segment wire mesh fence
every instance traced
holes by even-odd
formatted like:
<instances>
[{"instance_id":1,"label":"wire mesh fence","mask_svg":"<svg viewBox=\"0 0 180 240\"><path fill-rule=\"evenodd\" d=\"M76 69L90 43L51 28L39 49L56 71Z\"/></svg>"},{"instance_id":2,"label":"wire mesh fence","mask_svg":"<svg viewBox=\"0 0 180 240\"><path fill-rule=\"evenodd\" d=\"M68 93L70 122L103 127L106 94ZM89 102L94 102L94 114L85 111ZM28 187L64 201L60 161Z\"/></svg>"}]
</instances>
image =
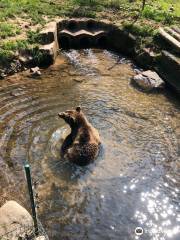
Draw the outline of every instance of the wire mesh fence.
<instances>
[{"instance_id":1,"label":"wire mesh fence","mask_svg":"<svg viewBox=\"0 0 180 240\"><path fill-rule=\"evenodd\" d=\"M12 229L8 230L2 235L0 235L0 240L34 240L39 236L43 236L43 240L49 240L48 236L40 221L38 219L38 235L36 234L35 233L34 225L33 224L29 225L25 224L26 225L14 224L17 226Z\"/></svg>"}]
</instances>

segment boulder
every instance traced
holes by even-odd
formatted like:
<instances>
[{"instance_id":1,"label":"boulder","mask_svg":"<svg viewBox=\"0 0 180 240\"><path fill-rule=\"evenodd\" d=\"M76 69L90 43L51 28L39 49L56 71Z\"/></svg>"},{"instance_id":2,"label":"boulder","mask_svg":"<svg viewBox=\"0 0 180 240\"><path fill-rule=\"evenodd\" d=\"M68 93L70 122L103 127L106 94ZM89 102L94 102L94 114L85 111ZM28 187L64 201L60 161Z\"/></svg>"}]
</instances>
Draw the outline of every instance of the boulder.
<instances>
[{"instance_id":1,"label":"boulder","mask_svg":"<svg viewBox=\"0 0 180 240\"><path fill-rule=\"evenodd\" d=\"M16 202L14 201L7 201L0 209L0 239L2 236L2 239L6 239L5 237L9 237L7 238L13 240L18 240L20 236L22 237L26 235L27 234L28 235L32 232L33 228L33 221L31 216L25 208L24 208ZM8 236L7 234L8 232Z\"/></svg>"},{"instance_id":2,"label":"boulder","mask_svg":"<svg viewBox=\"0 0 180 240\"><path fill-rule=\"evenodd\" d=\"M144 90L149 91L153 90L154 89L159 89L164 87L164 82L159 76L157 73L149 70L147 71L145 71L135 76L134 76L132 80L141 88Z\"/></svg>"}]
</instances>

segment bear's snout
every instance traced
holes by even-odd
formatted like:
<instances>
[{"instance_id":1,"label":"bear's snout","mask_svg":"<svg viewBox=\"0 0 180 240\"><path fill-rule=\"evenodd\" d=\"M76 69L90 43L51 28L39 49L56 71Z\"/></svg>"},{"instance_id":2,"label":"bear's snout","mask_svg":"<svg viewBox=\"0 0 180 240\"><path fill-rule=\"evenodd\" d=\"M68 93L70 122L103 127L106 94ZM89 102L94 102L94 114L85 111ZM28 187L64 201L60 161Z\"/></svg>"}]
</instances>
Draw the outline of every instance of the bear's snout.
<instances>
[{"instance_id":1,"label":"bear's snout","mask_svg":"<svg viewBox=\"0 0 180 240\"><path fill-rule=\"evenodd\" d=\"M58 116L61 118L64 118L65 117L65 113L64 112L60 112L59 114L58 112Z\"/></svg>"}]
</instances>

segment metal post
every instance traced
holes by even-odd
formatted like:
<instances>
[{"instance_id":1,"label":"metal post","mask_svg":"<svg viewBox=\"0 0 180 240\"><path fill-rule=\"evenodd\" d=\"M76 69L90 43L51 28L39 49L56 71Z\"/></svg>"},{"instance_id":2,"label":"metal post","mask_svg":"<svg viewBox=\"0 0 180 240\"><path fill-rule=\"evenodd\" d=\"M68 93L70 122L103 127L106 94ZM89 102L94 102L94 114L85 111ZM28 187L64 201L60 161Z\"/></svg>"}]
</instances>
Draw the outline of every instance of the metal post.
<instances>
[{"instance_id":1,"label":"metal post","mask_svg":"<svg viewBox=\"0 0 180 240\"><path fill-rule=\"evenodd\" d=\"M29 164L25 164L24 167L26 175L27 182L28 186L29 196L30 196L31 208L34 225L35 233L36 237L37 236L39 232L38 227L37 218L35 204L33 192L32 185L31 177L31 173Z\"/></svg>"}]
</instances>

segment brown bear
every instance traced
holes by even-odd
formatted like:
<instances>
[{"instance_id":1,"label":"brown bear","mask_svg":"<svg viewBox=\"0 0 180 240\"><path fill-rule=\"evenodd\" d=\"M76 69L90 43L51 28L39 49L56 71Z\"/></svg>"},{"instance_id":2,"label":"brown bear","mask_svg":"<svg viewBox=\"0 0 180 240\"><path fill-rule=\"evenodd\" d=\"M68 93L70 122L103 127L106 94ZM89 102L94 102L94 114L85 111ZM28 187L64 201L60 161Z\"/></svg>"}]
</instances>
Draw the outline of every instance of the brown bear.
<instances>
[{"instance_id":1,"label":"brown bear","mask_svg":"<svg viewBox=\"0 0 180 240\"><path fill-rule=\"evenodd\" d=\"M61 150L61 156L65 159L67 159L72 162L78 165L83 166L88 164L94 160L98 155L100 147L101 142L100 141L100 137L98 132L89 122L82 111L80 107L76 107L76 109L74 110L68 110L64 112L62 112L58 114L60 118L64 119L66 123L70 126L71 130L71 132L65 139L62 145Z\"/></svg>"}]
</instances>

